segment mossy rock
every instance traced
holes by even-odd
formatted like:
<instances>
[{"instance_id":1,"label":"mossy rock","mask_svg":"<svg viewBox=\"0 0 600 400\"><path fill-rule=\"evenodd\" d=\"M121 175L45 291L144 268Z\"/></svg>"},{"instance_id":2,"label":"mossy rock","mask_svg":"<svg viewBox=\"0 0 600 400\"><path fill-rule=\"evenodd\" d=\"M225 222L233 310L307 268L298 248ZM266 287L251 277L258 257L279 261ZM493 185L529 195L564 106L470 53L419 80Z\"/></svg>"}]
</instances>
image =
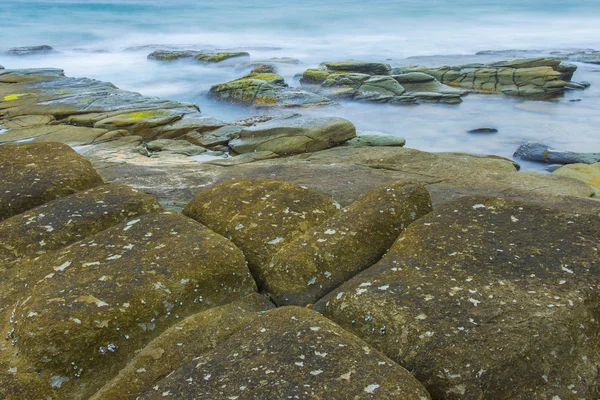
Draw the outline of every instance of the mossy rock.
<instances>
[{"instance_id":1,"label":"mossy rock","mask_svg":"<svg viewBox=\"0 0 600 400\"><path fill-rule=\"evenodd\" d=\"M258 151L271 151L280 155L285 155L318 151L335 146L356 137L356 129L351 122L343 118L325 117L315 117L297 114L291 114L269 120L269 121L245 128L240 132L239 137L229 142L230 147L237 153L246 153Z\"/></svg>"},{"instance_id":2,"label":"mossy rock","mask_svg":"<svg viewBox=\"0 0 600 400\"><path fill-rule=\"evenodd\" d=\"M250 74L275 73L276 73L276 67L272 65L268 64L262 64L256 66L251 70Z\"/></svg>"},{"instance_id":3,"label":"mossy rock","mask_svg":"<svg viewBox=\"0 0 600 400\"><path fill-rule=\"evenodd\" d=\"M91 189L75 193L69 196L57 199L0 222L0 262L4 263L28 256L34 256L61 248L92 235L119 223L148 213L155 212L161 208L155 198L124 185L107 184Z\"/></svg>"},{"instance_id":4,"label":"mossy rock","mask_svg":"<svg viewBox=\"0 0 600 400\"><path fill-rule=\"evenodd\" d=\"M327 78L322 84L322 87L334 87L351 88L356 89L363 83L371 78L371 76L367 74L352 73L340 74L330 74Z\"/></svg>"},{"instance_id":5,"label":"mossy rock","mask_svg":"<svg viewBox=\"0 0 600 400\"><path fill-rule=\"evenodd\" d=\"M6 129L10 129L27 128L37 126L47 125L55 120L55 118L51 116L45 115L26 115L18 117L2 120L1 125Z\"/></svg>"},{"instance_id":6,"label":"mossy rock","mask_svg":"<svg viewBox=\"0 0 600 400\"><path fill-rule=\"evenodd\" d=\"M333 72L322 69L307 69L302 75L301 80L300 78L300 83L305 84L320 84L324 82L329 76Z\"/></svg>"},{"instance_id":7,"label":"mossy rock","mask_svg":"<svg viewBox=\"0 0 600 400\"><path fill-rule=\"evenodd\" d=\"M320 224L338 211L332 198L297 185L273 180L254 178L244 178L225 181L199 194L184 208L183 213L233 241L244 253L254 276L260 281L263 270L273 255L294 237L307 231L311 228Z\"/></svg>"},{"instance_id":8,"label":"mossy rock","mask_svg":"<svg viewBox=\"0 0 600 400\"><path fill-rule=\"evenodd\" d=\"M186 111L175 109L156 109L154 110L138 111L122 113L100 120L94 124L94 128L102 128L111 130L120 129L124 129L128 130L130 134L144 136L144 131L163 125L169 124L181 119Z\"/></svg>"},{"instance_id":9,"label":"mossy rock","mask_svg":"<svg viewBox=\"0 0 600 400\"><path fill-rule=\"evenodd\" d=\"M294 239L277 253L263 273L265 290L270 293L275 303L279 305L303 305L311 304L361 271L376 263L390 247L401 233L416 219L431 211L431 201L428 191L422 186L410 181L398 181L377 187L364 194L355 202L317 227Z\"/></svg>"},{"instance_id":10,"label":"mossy rock","mask_svg":"<svg viewBox=\"0 0 600 400\"><path fill-rule=\"evenodd\" d=\"M598 243L600 239L600 216L571 214L508 200L472 197L445 204L411 225L380 262L344 284L317 303L315 308L413 372L436 399L517 399L586 398L597 398L600 394L596 376L600 364L598 311L600 304L597 293L600 280Z\"/></svg>"},{"instance_id":11,"label":"mossy rock","mask_svg":"<svg viewBox=\"0 0 600 400\"><path fill-rule=\"evenodd\" d=\"M320 64L331 71L335 71L359 73L363 73L371 75L390 75L392 71L391 66L385 63L359 62L349 61L351 62L325 62Z\"/></svg>"},{"instance_id":12,"label":"mossy rock","mask_svg":"<svg viewBox=\"0 0 600 400\"><path fill-rule=\"evenodd\" d=\"M11 316L6 316L7 329L17 352L16 359L31 370L39 372L41 384L46 385L60 379L62 398L87 398L118 372L135 353L167 328L192 314L234 301L256 290L242 253L232 243L189 218L172 213L153 213L118 225L63 249L19 264L20 281L14 283L21 287L20 300Z\"/></svg>"},{"instance_id":13,"label":"mossy rock","mask_svg":"<svg viewBox=\"0 0 600 400\"><path fill-rule=\"evenodd\" d=\"M200 53L195 56L195 59L203 63L217 63L233 58L241 57L245 57L249 56L249 52L219 52L217 53Z\"/></svg>"},{"instance_id":14,"label":"mossy rock","mask_svg":"<svg viewBox=\"0 0 600 400\"><path fill-rule=\"evenodd\" d=\"M419 382L407 371L318 313L300 307L284 307L268 311L257 318L212 351L201 355L195 360L178 369L160 381L141 398L146 399L185 399L189 398L208 399L274 399L301 398L343 400L350 399L401 399L428 400L429 395Z\"/></svg>"},{"instance_id":15,"label":"mossy rock","mask_svg":"<svg viewBox=\"0 0 600 400\"><path fill-rule=\"evenodd\" d=\"M171 50L156 50L147 56L148 59L158 61L175 61L187 59L194 59L199 52L192 50L181 51Z\"/></svg>"},{"instance_id":16,"label":"mossy rock","mask_svg":"<svg viewBox=\"0 0 600 400\"><path fill-rule=\"evenodd\" d=\"M9 144L0 146L0 174L3 178L3 189L0 194L0 221L60 197L67 196L81 190L85 190L103 184L102 179L91 166L90 162L79 155L68 146L60 143L26 143L22 144Z\"/></svg>"},{"instance_id":17,"label":"mossy rock","mask_svg":"<svg viewBox=\"0 0 600 400\"><path fill-rule=\"evenodd\" d=\"M406 144L406 140L401 137L389 134L379 132L367 131L357 131L357 136L354 138L343 144L344 146L359 147L401 147Z\"/></svg>"},{"instance_id":18,"label":"mossy rock","mask_svg":"<svg viewBox=\"0 0 600 400\"><path fill-rule=\"evenodd\" d=\"M389 76L374 76L364 82L357 90L364 92L373 92L380 93L386 95L399 96L403 95L406 91L406 89L396 81L393 77Z\"/></svg>"},{"instance_id":19,"label":"mossy rock","mask_svg":"<svg viewBox=\"0 0 600 400\"><path fill-rule=\"evenodd\" d=\"M262 313L274 307L272 303L264 296L254 293L234 302L193 315L177 323L147 345L120 371L118 375L98 391L90 400L135 399L153 387L157 381L193 359L216 348Z\"/></svg>"}]
</instances>

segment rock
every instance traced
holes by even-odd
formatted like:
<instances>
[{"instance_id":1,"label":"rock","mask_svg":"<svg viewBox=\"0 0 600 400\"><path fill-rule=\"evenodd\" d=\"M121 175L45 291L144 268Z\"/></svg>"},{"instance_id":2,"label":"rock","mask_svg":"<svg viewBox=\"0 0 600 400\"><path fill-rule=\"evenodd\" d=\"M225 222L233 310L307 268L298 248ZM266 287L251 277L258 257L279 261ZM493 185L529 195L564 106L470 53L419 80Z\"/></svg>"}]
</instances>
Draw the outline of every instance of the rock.
<instances>
[{"instance_id":1,"label":"rock","mask_svg":"<svg viewBox=\"0 0 600 400\"><path fill-rule=\"evenodd\" d=\"M0 261L5 263L19 258L37 255L62 248L124 221L159 210L161 207L153 197L126 186L109 184L78 192L66 197L57 199L0 222Z\"/></svg>"},{"instance_id":2,"label":"rock","mask_svg":"<svg viewBox=\"0 0 600 400\"><path fill-rule=\"evenodd\" d=\"M154 127L139 133L146 138L152 138L167 139L180 138L188 133L193 131L202 133L215 130L223 127L230 126L226 122L216 118L208 116L203 116L202 114L194 112L195 113L184 114L182 118L167 124Z\"/></svg>"},{"instance_id":3,"label":"rock","mask_svg":"<svg viewBox=\"0 0 600 400\"><path fill-rule=\"evenodd\" d=\"M201 355L195 361L188 363L161 380L141 398L147 399L182 398L229 398L280 399L287 398L342 399L376 399L393 398L425 400L430 398L419 382L407 371L317 313L300 307L285 307L268 311L252 321L248 325L212 351Z\"/></svg>"},{"instance_id":4,"label":"rock","mask_svg":"<svg viewBox=\"0 0 600 400\"><path fill-rule=\"evenodd\" d=\"M467 91L442 84L436 79L433 76L418 72L412 72L403 74L393 75L393 78L397 81L409 92L416 96L418 100L426 102L439 102L453 104L462 102L461 97L466 95Z\"/></svg>"},{"instance_id":5,"label":"rock","mask_svg":"<svg viewBox=\"0 0 600 400\"><path fill-rule=\"evenodd\" d=\"M324 82L333 72L321 69L308 69L303 72L302 76L300 79L300 83L304 84L320 84Z\"/></svg>"},{"instance_id":6,"label":"rock","mask_svg":"<svg viewBox=\"0 0 600 400\"><path fill-rule=\"evenodd\" d=\"M466 133L477 134L488 134L497 133L498 131L498 129L494 128L485 127L483 128L478 128L470 130Z\"/></svg>"},{"instance_id":7,"label":"rock","mask_svg":"<svg viewBox=\"0 0 600 400\"><path fill-rule=\"evenodd\" d=\"M536 142L529 142L522 144L515 152L513 156L526 160L560 164L569 164L578 163L591 164L600 162L600 153L578 153L574 152L553 150L548 146L542 143Z\"/></svg>"},{"instance_id":8,"label":"rock","mask_svg":"<svg viewBox=\"0 0 600 400\"><path fill-rule=\"evenodd\" d=\"M441 207L411 225L380 262L347 282L318 303L316 309L410 370L436 399L494 399L571 398L575 390L580 398L595 398L598 392L595 378L600 359L598 344L597 296L591 288L598 284L600 221L598 216L576 215L506 200L475 197L462 199Z\"/></svg>"},{"instance_id":9,"label":"rock","mask_svg":"<svg viewBox=\"0 0 600 400\"><path fill-rule=\"evenodd\" d=\"M415 84L420 83L433 82L437 80L433 76L420 72L411 72L409 73L400 74L396 75L393 75L393 78L401 84Z\"/></svg>"},{"instance_id":10,"label":"rock","mask_svg":"<svg viewBox=\"0 0 600 400\"><path fill-rule=\"evenodd\" d=\"M361 147L370 146L376 147L385 146L391 146L400 147L404 146L406 142L405 139L397 136L383 133L379 132L363 131L357 131L357 136L354 138L344 143L343 146Z\"/></svg>"},{"instance_id":11,"label":"rock","mask_svg":"<svg viewBox=\"0 0 600 400\"><path fill-rule=\"evenodd\" d=\"M0 71L0 83L21 83L30 82L51 80L64 77L64 71L60 69L49 68L45 69L32 69L10 70L4 70ZM5 98L4 101L8 101Z\"/></svg>"},{"instance_id":12,"label":"rock","mask_svg":"<svg viewBox=\"0 0 600 400\"><path fill-rule=\"evenodd\" d=\"M271 73L275 74L276 73L276 69L274 66L270 65L261 64L256 66L250 71L251 76L253 74L258 74Z\"/></svg>"},{"instance_id":13,"label":"rock","mask_svg":"<svg viewBox=\"0 0 600 400\"><path fill-rule=\"evenodd\" d=\"M336 87L357 89L364 83L371 79L371 75L366 74L354 73L331 73L322 83L322 87ZM392 84L393 88L397 90L397 86Z\"/></svg>"},{"instance_id":14,"label":"rock","mask_svg":"<svg viewBox=\"0 0 600 400\"><path fill-rule=\"evenodd\" d=\"M354 125L346 119L330 117L314 117L297 114L293 114L272 119L266 122L242 129L238 138L234 139L229 142L230 147L237 153L245 153L257 151L271 151L280 155L293 154L318 151L338 145L356 136L356 131Z\"/></svg>"},{"instance_id":15,"label":"rock","mask_svg":"<svg viewBox=\"0 0 600 400\"><path fill-rule=\"evenodd\" d=\"M193 144L200 146L211 148L220 145L226 145L234 138L238 137L242 129L240 126L231 125L229 126L225 126L205 133L201 133L197 131L190 132L185 135L184 139Z\"/></svg>"},{"instance_id":16,"label":"rock","mask_svg":"<svg viewBox=\"0 0 600 400\"><path fill-rule=\"evenodd\" d=\"M554 175L573 178L589 184L595 192L595 197L600 197L600 161L599 163L587 164L582 164L578 163L562 166L553 171Z\"/></svg>"},{"instance_id":17,"label":"rock","mask_svg":"<svg viewBox=\"0 0 600 400\"><path fill-rule=\"evenodd\" d=\"M249 52L219 52L217 53L200 53L195 56L195 59L203 63L217 63L233 58L241 57L245 57L249 56Z\"/></svg>"},{"instance_id":18,"label":"rock","mask_svg":"<svg viewBox=\"0 0 600 400\"><path fill-rule=\"evenodd\" d=\"M2 176L3 188L0 192L0 221L60 197L64 197L79 191L89 189L102 184L102 179L91 166L90 162L86 160L66 145L58 143L28 143L24 144L10 144L0 146L0 176Z\"/></svg>"},{"instance_id":19,"label":"rock","mask_svg":"<svg viewBox=\"0 0 600 400\"><path fill-rule=\"evenodd\" d=\"M273 180L248 178L225 181L199 194L184 207L183 213L233 241L244 253L254 277L260 282L262 271L273 255L294 237L320 224L337 212L334 201L329 197L300 186Z\"/></svg>"},{"instance_id":20,"label":"rock","mask_svg":"<svg viewBox=\"0 0 600 400\"><path fill-rule=\"evenodd\" d=\"M184 50L186 51L178 50L155 50L147 56L148 59L158 61L175 61L185 59L194 59L199 52L194 50Z\"/></svg>"},{"instance_id":21,"label":"rock","mask_svg":"<svg viewBox=\"0 0 600 400\"><path fill-rule=\"evenodd\" d=\"M34 126L22 128L14 128L3 133L0 137L0 144L31 141L36 142L58 142L67 144L71 146L80 146L93 143L109 131L105 129L96 129L92 128L63 125L45 125L43 126Z\"/></svg>"},{"instance_id":22,"label":"rock","mask_svg":"<svg viewBox=\"0 0 600 400\"><path fill-rule=\"evenodd\" d=\"M446 66L437 68L415 67L407 67L400 70L404 73L421 72L432 76L442 83L467 89L486 92L495 92L518 96L541 97L554 96L561 93L565 90L566 82L570 80L577 66L562 64L557 60L550 58L527 58L508 61L497 62L488 64L472 64L457 66Z\"/></svg>"},{"instance_id":23,"label":"rock","mask_svg":"<svg viewBox=\"0 0 600 400\"><path fill-rule=\"evenodd\" d=\"M345 72L362 73L372 75L391 75L391 68L389 64L382 63L360 62L325 62L320 65L331 71L341 72Z\"/></svg>"},{"instance_id":24,"label":"rock","mask_svg":"<svg viewBox=\"0 0 600 400\"><path fill-rule=\"evenodd\" d=\"M385 95L389 95L400 96L406 92L405 88L400 85L393 77L389 76L374 76L364 82L358 89L359 91L364 92L375 92L380 93Z\"/></svg>"},{"instance_id":25,"label":"rock","mask_svg":"<svg viewBox=\"0 0 600 400\"><path fill-rule=\"evenodd\" d=\"M28 55L40 55L52 53L56 52L51 46L45 45L39 45L41 46L18 47L12 48L5 53L11 55L21 56Z\"/></svg>"},{"instance_id":26,"label":"rock","mask_svg":"<svg viewBox=\"0 0 600 400\"><path fill-rule=\"evenodd\" d=\"M135 399L154 386L156 381L167 375L184 364L191 361L197 357L214 349L244 327L261 313L274 307L264 296L255 293L223 306L213 308L186 318L167 330L147 345L120 371L118 375L98 391L90 400L115 399Z\"/></svg>"},{"instance_id":27,"label":"rock","mask_svg":"<svg viewBox=\"0 0 600 400\"><path fill-rule=\"evenodd\" d=\"M431 200L429 194L425 188L411 181L398 181L377 187L366 193L351 205L327 220L321 225L295 238L274 256L269 266L263 271L264 287L277 305L296 305L303 306L311 304L361 271L376 263L395 241L399 234L415 220L431 211Z\"/></svg>"},{"instance_id":28,"label":"rock","mask_svg":"<svg viewBox=\"0 0 600 400\"><path fill-rule=\"evenodd\" d=\"M11 118L7 119L0 122L2 126L6 129L10 129L29 128L35 126L47 125L55 121L55 117L44 115L24 115L19 117Z\"/></svg>"},{"instance_id":29,"label":"rock","mask_svg":"<svg viewBox=\"0 0 600 400\"><path fill-rule=\"evenodd\" d=\"M265 160L271 159L279 157L279 155L270 151L257 151L255 152L242 154L234 157L229 157L217 160L206 161L205 164L216 165L226 167L234 166L251 163L256 161Z\"/></svg>"},{"instance_id":30,"label":"rock","mask_svg":"<svg viewBox=\"0 0 600 400\"><path fill-rule=\"evenodd\" d=\"M286 85L283 78L279 75L272 73L251 73L243 77L226 83L214 85L210 88L209 95L214 99L227 102L247 104L258 108L310 106L331 104L331 100L323 96L296 88L291 88Z\"/></svg>"},{"instance_id":31,"label":"rock","mask_svg":"<svg viewBox=\"0 0 600 400\"><path fill-rule=\"evenodd\" d=\"M17 304L12 317L4 319L16 350L15 361L34 371L40 371L39 382L61 381L62 398L87 398L122 369L135 352L182 318L236 300L256 290L242 254L232 243L192 220L177 214L155 212L115 226L54 253L49 253L33 260L20 263L17 277L9 277L16 291L10 303Z\"/></svg>"},{"instance_id":32,"label":"rock","mask_svg":"<svg viewBox=\"0 0 600 400\"><path fill-rule=\"evenodd\" d=\"M141 150L142 154L157 152L166 152L176 154L181 154L189 156L197 155L206 152L206 148L196 145L184 140L158 139L144 144Z\"/></svg>"}]
</instances>

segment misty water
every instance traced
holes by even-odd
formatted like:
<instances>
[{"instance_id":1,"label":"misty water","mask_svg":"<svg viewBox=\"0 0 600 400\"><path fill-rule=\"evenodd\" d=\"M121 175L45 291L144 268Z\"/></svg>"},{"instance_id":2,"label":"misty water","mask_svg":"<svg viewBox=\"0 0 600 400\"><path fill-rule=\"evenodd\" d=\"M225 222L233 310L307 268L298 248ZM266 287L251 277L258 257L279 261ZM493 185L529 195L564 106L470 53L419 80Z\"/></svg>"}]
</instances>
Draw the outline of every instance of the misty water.
<instances>
[{"instance_id":1,"label":"misty water","mask_svg":"<svg viewBox=\"0 0 600 400\"><path fill-rule=\"evenodd\" d=\"M239 77L251 70L249 64L274 57L293 57L301 64L278 64L278 70L290 86L298 86L297 74L324 61L358 60L387 62L394 66L413 64L433 66L502 60L500 56L474 56L477 51L514 49L539 50L533 56L559 49L600 48L600 3L595 0L514 0L494 1L476 0L322 1L252 0L243 2L230 0L215 1L153 0L126 1L4 0L0 8L0 64L8 68L56 67L64 69L67 76L92 78L111 82L121 88L159 97L197 103L205 114L229 120L266 112L212 102L205 94L212 85ZM360 129L385 132L406 138L408 147L431 151L457 151L510 157L519 144L528 140L540 141L562 150L600 152L600 65L576 63L578 68L573 81L589 81L592 85L588 90L567 92L563 98L553 101L533 101L498 95L469 94L460 105L423 104L415 106L403 106L351 103L300 111L306 113L346 117ZM250 59L228 61L211 67L191 62L157 63L145 58L155 49L242 50L250 52ZM4 54L11 47L50 44L58 53L38 56L17 57ZM481 127L497 128L499 132L493 135L469 135L465 131ZM520 162L524 168L544 169L543 165Z\"/></svg>"}]
</instances>

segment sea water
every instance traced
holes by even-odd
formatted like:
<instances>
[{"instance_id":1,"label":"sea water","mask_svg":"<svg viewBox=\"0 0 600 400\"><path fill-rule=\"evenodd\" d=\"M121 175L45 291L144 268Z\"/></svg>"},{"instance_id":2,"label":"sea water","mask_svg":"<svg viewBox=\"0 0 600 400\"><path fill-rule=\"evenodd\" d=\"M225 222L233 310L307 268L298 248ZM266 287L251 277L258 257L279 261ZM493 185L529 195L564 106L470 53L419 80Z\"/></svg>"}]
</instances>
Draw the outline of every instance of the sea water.
<instances>
[{"instance_id":1,"label":"sea water","mask_svg":"<svg viewBox=\"0 0 600 400\"><path fill-rule=\"evenodd\" d=\"M279 64L278 69L290 86L298 86L297 74L324 61L353 60L387 62L394 66L411 64L434 66L493 61L505 58L501 56L474 56L477 51L514 49L535 50L530 56L547 54L551 50L600 48L600 3L596 0L383 0L364 1L286 0L208 1L204 0L4 0L0 6L0 64L10 68L56 67L64 69L67 76L92 78L112 82L120 88L154 96L197 103L205 114L229 120L265 112L213 102L205 95L211 85L240 77L249 71L250 63L276 57L291 57L299 60L300 64ZM460 105L427 104L404 106L352 103L301 111L314 114L338 116L350 119L359 129L384 132L407 138L407 146L428 151L453 151L510 156L521 143L528 140L540 141L562 150L600 152L600 66L578 63L574 81L588 81L593 85L585 91L571 91L557 101L534 101L498 95L469 94ZM231 60L217 65L205 66L189 62L161 63L148 60L146 56L155 49L248 50L250 60ZM47 55L19 57L3 54L10 47L49 44L58 51ZM500 131L492 135L469 135L466 131L481 127L494 127ZM524 168L544 169L538 164L522 163Z\"/></svg>"}]
</instances>

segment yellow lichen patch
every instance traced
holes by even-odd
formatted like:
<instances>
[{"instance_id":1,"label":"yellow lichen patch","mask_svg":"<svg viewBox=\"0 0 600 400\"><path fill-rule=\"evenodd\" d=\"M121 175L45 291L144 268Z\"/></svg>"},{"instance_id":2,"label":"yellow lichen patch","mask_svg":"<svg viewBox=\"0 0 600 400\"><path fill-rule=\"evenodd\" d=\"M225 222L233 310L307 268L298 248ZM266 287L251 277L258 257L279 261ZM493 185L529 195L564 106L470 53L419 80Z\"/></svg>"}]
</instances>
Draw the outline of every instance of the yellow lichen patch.
<instances>
[{"instance_id":1,"label":"yellow lichen patch","mask_svg":"<svg viewBox=\"0 0 600 400\"><path fill-rule=\"evenodd\" d=\"M161 117L167 115L168 113L164 111L141 111L137 112L133 112L121 114L120 113L119 117L124 117L130 120L151 119Z\"/></svg>"},{"instance_id":2,"label":"yellow lichen patch","mask_svg":"<svg viewBox=\"0 0 600 400\"><path fill-rule=\"evenodd\" d=\"M66 89L58 89L60 90L55 90L55 92L60 93L72 93L73 91L74 90Z\"/></svg>"},{"instance_id":3,"label":"yellow lichen patch","mask_svg":"<svg viewBox=\"0 0 600 400\"><path fill-rule=\"evenodd\" d=\"M6 101L13 101L18 99L21 97L29 95L27 94L12 94L4 96L3 100Z\"/></svg>"}]
</instances>

